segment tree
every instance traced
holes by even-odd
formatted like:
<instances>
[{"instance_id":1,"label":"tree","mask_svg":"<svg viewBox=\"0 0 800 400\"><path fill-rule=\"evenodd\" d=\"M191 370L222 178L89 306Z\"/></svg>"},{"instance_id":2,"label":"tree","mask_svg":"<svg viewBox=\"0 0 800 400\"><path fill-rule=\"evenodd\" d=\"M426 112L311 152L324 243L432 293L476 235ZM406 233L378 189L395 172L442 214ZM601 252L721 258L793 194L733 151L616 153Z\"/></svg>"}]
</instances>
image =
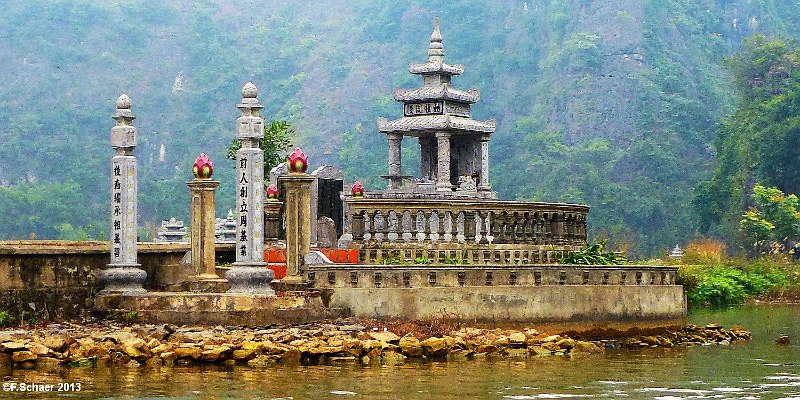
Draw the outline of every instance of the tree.
<instances>
[{"instance_id":1,"label":"tree","mask_svg":"<svg viewBox=\"0 0 800 400\"><path fill-rule=\"evenodd\" d=\"M796 162L800 154L800 62L800 52L793 43L757 35L745 40L742 49L728 61L740 99L738 108L718 129L715 143L717 160L716 169L711 179L697 185L693 201L701 231L726 237L731 241L753 250L754 243L761 241L783 241L790 232L784 230L785 223L760 215L778 204L776 199L786 193L800 193L800 165ZM756 186L757 181L771 187ZM775 225L772 229L765 221Z\"/></svg>"},{"instance_id":2,"label":"tree","mask_svg":"<svg viewBox=\"0 0 800 400\"><path fill-rule=\"evenodd\" d=\"M788 252L800 237L800 202L795 194L786 195L780 190L774 187L768 187L756 185L753 190L752 198L755 206L743 214L739 224L750 243L751 255L756 255L766 250L774 249L780 252Z\"/></svg>"},{"instance_id":3,"label":"tree","mask_svg":"<svg viewBox=\"0 0 800 400\"><path fill-rule=\"evenodd\" d=\"M284 152L292 146L292 140L296 134L295 130L287 121L281 120L273 120L264 129L264 135L259 142L259 146L263 152L264 162L264 173L265 177L269 175L270 170L285 160ZM233 139L227 149L226 159L236 160L236 153L241 147L238 139Z\"/></svg>"}]
</instances>

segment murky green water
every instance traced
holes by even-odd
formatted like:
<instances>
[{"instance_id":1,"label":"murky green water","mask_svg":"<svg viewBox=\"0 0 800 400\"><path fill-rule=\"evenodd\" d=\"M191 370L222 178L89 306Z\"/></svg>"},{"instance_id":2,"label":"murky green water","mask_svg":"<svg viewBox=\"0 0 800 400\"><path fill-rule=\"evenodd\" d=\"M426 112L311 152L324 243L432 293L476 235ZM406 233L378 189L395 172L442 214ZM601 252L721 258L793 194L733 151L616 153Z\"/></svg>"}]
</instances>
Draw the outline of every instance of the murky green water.
<instances>
[{"instance_id":1,"label":"murky green water","mask_svg":"<svg viewBox=\"0 0 800 400\"><path fill-rule=\"evenodd\" d=\"M416 362L394 367L347 364L335 366L277 366L261 369L242 367L182 367L151 369L139 368L126 370L94 369L60 369L52 372L34 371L15 371L4 381L46 383L70 382L81 383L81 392L30 395L0 391L0 398L174 398L351 399L493 399L504 400L579 398L644 399L674 400L684 399L800 399L800 306L746 306L740 308L718 311L701 310L691 313L690 322L701 324L717 322L725 326L742 325L753 331L754 339L746 345L696 347L685 349L622 351L575 358L555 357L514 360L500 358L459 362ZM789 334L794 343L788 346L779 347L772 341L781 334Z\"/></svg>"}]
</instances>

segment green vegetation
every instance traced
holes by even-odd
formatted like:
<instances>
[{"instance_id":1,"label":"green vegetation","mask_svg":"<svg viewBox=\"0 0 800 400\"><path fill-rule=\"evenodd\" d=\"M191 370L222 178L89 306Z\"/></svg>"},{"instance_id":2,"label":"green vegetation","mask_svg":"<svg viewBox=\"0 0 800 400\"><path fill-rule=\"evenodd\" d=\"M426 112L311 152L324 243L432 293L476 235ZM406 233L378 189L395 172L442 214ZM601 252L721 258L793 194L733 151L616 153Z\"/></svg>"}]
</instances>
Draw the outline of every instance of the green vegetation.
<instances>
[{"instance_id":1,"label":"green vegetation","mask_svg":"<svg viewBox=\"0 0 800 400\"><path fill-rule=\"evenodd\" d=\"M198 2L67 0L45 4L8 0L0 14L0 76L10 76L0 88L0 210L13 217L0 223L0 238L100 238L107 237L109 132L113 101L123 89L131 96L139 134L140 226L173 216L187 221L192 161L202 151L215 161L220 216L234 206L234 163L224 157L232 139L241 86L250 79L256 83L266 119L285 122L298 131L293 141L304 148L314 167L323 164L342 166L348 180L360 179L369 190L385 186L387 143L373 123L378 116L398 118L403 110L392 98L393 87L416 87L419 79L405 70L409 62L424 62L434 15L441 17L447 63L464 63L467 71L452 82L458 88L478 87L484 95L472 112L477 119L498 119L491 146L493 188L505 199L578 202L591 205L589 234L610 238L612 244L632 244L628 254L638 258L693 239L697 230L719 237L739 237L738 224L747 209L738 206L755 182L796 194L796 118L795 70L789 41L750 40L736 57L743 38L759 33L786 38L800 37L800 3L795 1L737 0L649 0L619 4L609 1L490 2L466 0L433 8L425 1L392 2L383 0L266 2ZM403 147L404 173L417 174L415 142L407 139ZM746 77L764 72L764 85L754 88L752 100L737 102L737 92L748 89ZM741 160L756 154L751 176ZM697 193L698 210L689 202L699 182L706 182Z\"/></svg>"},{"instance_id":2,"label":"green vegetation","mask_svg":"<svg viewBox=\"0 0 800 400\"><path fill-rule=\"evenodd\" d=\"M800 203L797 196L793 194L787 196L777 188L772 188L756 185L753 189L752 199L754 203L752 208L743 215L740 226L744 233L749 246L751 256L759 256L771 253L788 253L792 252L796 259L799 255L794 253L797 249L793 247L800 239Z\"/></svg>"},{"instance_id":3,"label":"green vegetation","mask_svg":"<svg viewBox=\"0 0 800 400\"><path fill-rule=\"evenodd\" d=\"M607 241L604 240L590 245L579 251L566 253L558 258L558 262L562 264L597 265L619 265L628 263L628 259L620 253L606 250Z\"/></svg>"},{"instance_id":4,"label":"green vegetation","mask_svg":"<svg viewBox=\"0 0 800 400\"><path fill-rule=\"evenodd\" d=\"M0 327L6 327L11 326L11 325L14 321L13 317L8 311L4 310L0 310Z\"/></svg>"},{"instance_id":5,"label":"green vegetation","mask_svg":"<svg viewBox=\"0 0 800 400\"><path fill-rule=\"evenodd\" d=\"M739 304L749 299L763 298L782 298L785 293L794 292L800 284L800 266L796 264L779 263L781 262L729 260L724 262L701 265L682 265L679 269L679 283L686 287L688 303L692 306L710 305L716 307Z\"/></svg>"},{"instance_id":6,"label":"green vegetation","mask_svg":"<svg viewBox=\"0 0 800 400\"><path fill-rule=\"evenodd\" d=\"M138 320L139 316L138 312L136 311L131 311L124 313L122 316L123 321L127 322L128 323L136 322Z\"/></svg>"},{"instance_id":7,"label":"green vegetation","mask_svg":"<svg viewBox=\"0 0 800 400\"><path fill-rule=\"evenodd\" d=\"M750 256L771 252L774 244L779 252L786 252L800 237L797 197L793 193L800 193L800 119L800 51L793 42L756 35L744 41L744 47L729 60L740 102L735 112L726 119L718 131L715 146L717 150L717 165L712 178L698 185L693 202L699 218L701 233L728 238L734 250L745 249Z\"/></svg>"}]
</instances>

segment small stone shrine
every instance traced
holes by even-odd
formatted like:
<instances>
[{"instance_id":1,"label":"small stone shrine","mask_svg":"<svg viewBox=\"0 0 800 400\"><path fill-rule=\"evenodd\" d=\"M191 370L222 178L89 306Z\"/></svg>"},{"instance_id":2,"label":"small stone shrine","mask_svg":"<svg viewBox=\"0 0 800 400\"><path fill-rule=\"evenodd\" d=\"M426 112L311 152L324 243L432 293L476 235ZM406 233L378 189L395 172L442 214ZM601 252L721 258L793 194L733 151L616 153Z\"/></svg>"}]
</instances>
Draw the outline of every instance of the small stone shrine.
<instances>
[{"instance_id":1,"label":"small stone shrine","mask_svg":"<svg viewBox=\"0 0 800 400\"><path fill-rule=\"evenodd\" d=\"M385 118L378 118L378 129L387 135L389 146L389 174L382 177L389 181L389 192L456 194L470 197L493 198L489 181L489 137L495 130L495 120L479 121L471 117L470 107L479 100L480 94L476 88L465 91L453 88L451 84L451 78L464 72L463 65L451 65L444 62L443 40L437 18L430 39L427 63L410 65L409 71L413 74L422 76L422 86L414 89L395 89L394 99L404 104L403 118L390 121ZM420 147L420 166L421 176L417 182L411 182L410 177L402 174L402 141L405 136L417 137Z\"/></svg>"},{"instance_id":2,"label":"small stone shrine","mask_svg":"<svg viewBox=\"0 0 800 400\"><path fill-rule=\"evenodd\" d=\"M158 242L187 242L188 240L187 235L188 231L183 221L172 217L168 220L163 220L157 234L155 241Z\"/></svg>"},{"instance_id":3,"label":"small stone shrine","mask_svg":"<svg viewBox=\"0 0 800 400\"><path fill-rule=\"evenodd\" d=\"M229 210L226 219L220 218L215 219L215 237L217 243L236 243L236 234L237 222L234 215L233 210Z\"/></svg>"}]
</instances>

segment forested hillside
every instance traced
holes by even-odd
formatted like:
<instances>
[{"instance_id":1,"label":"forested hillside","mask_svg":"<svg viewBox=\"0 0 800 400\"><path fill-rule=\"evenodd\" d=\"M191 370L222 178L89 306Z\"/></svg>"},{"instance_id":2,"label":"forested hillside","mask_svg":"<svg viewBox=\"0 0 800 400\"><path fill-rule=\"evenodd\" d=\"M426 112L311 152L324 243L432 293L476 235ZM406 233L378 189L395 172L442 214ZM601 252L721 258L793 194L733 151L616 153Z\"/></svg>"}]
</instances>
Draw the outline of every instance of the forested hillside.
<instances>
[{"instance_id":1,"label":"forested hillside","mask_svg":"<svg viewBox=\"0 0 800 400\"><path fill-rule=\"evenodd\" d=\"M491 144L493 187L502 198L579 202L591 205L590 224L593 234L611 236L617 243L630 242L639 255L660 251L691 238L700 225L690 203L697 183L710 179L715 168L714 139L720 122L736 108L735 84L724 60L736 51L744 38L758 33L790 39L800 37L800 3L793 0L601 0L408 1L287 1L223 0L186 3L173 0L65 0L37 4L20 0L7 0L0 17L0 239L27 237L33 231L38 238L102 237L107 230L108 164L112 153L108 139L115 98L123 91L131 96L139 134L140 186L140 226L173 216L187 219L189 199L186 187L192 161L202 151L217 163L216 174L222 183L217 196L219 215L232 204L232 162L225 159L225 148L232 138L241 86L250 79L258 85L266 119L287 119L298 132L295 142L311 155L312 168L324 163L344 166L349 180L361 179L369 189L386 185L378 176L386 172L387 143L374 124L377 116L398 117L403 110L392 98L393 87L414 87L418 78L407 73L408 63L424 61L433 18L440 16L447 62L465 64L466 72L453 81L458 88L481 88L481 101L473 108L476 119L496 118L498 127ZM411 141L404 148L406 161L416 158ZM413 162L405 162L406 173L415 173Z\"/></svg>"}]
</instances>

